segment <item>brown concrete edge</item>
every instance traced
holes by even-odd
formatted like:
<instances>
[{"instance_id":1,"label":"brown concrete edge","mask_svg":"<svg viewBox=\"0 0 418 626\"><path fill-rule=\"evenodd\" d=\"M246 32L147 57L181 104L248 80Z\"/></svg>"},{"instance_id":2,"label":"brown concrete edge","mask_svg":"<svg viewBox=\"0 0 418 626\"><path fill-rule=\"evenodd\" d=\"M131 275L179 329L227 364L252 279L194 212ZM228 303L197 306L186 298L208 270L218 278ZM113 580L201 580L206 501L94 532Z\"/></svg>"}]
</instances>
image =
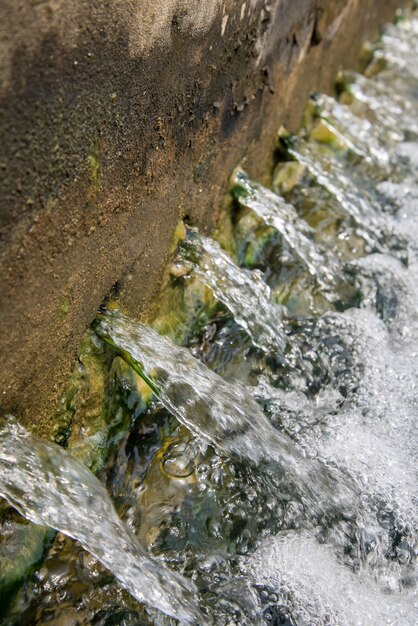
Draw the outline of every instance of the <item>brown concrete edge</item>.
<instances>
[{"instance_id":1,"label":"brown concrete edge","mask_svg":"<svg viewBox=\"0 0 418 626\"><path fill-rule=\"evenodd\" d=\"M399 0L257 0L249 2L206 0L208 20L201 16L201 33L188 20L187 2L170 1L171 11L165 18L164 37L158 38L143 15L138 26L130 1L74 0L70 14L59 13L62 1L7 0L0 6L0 41L9 63L0 64L0 190L1 338L0 404L44 436L51 431L49 420L71 370L79 341L106 295L117 289L125 308L134 316L144 316L156 295L172 233L179 218L186 216L207 233L213 228L231 172L243 158L250 175L262 180L268 170L279 124L296 129L310 91L330 91L339 68L355 66L362 42L377 36L381 25L393 19L396 9L411 3Z\"/></svg>"}]
</instances>

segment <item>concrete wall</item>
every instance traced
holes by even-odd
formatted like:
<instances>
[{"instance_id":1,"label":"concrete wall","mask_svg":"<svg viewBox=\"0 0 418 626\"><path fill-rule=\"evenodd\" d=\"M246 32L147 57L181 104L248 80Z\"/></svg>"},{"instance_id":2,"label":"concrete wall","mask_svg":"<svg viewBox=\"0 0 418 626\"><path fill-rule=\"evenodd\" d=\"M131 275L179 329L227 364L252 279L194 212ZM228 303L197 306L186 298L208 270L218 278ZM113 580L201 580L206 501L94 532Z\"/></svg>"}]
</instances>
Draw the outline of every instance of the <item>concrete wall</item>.
<instances>
[{"instance_id":1,"label":"concrete wall","mask_svg":"<svg viewBox=\"0 0 418 626\"><path fill-rule=\"evenodd\" d=\"M48 417L72 366L79 339L108 292L118 288L124 303L134 316L145 314L155 294L176 220L185 215L207 232L213 227L230 172L243 157L252 176L265 177L279 124L296 127L310 90L330 90L338 68L354 65L362 42L377 35L380 24L393 18L396 8L409 3L399 0L91 0L3 0L0 5L0 199L1 350L0 404L42 432L48 432Z\"/></svg>"}]
</instances>

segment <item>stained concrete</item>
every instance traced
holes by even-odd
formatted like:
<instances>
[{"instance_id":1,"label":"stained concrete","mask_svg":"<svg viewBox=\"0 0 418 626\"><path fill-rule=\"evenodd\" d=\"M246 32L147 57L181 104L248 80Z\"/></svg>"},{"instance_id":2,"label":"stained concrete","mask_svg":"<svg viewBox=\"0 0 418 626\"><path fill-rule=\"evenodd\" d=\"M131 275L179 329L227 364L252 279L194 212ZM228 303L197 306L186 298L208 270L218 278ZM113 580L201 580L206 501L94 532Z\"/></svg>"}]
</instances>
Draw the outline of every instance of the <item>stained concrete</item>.
<instances>
[{"instance_id":1,"label":"stained concrete","mask_svg":"<svg viewBox=\"0 0 418 626\"><path fill-rule=\"evenodd\" d=\"M1 404L44 435L49 433L48 416L52 414L73 364L80 337L111 290L118 291L125 308L133 315L145 317L157 291L176 220L185 216L207 233L214 226L230 172L243 158L248 172L259 179L267 176L278 125L296 128L310 91L331 89L337 70L355 64L362 41L377 36L380 25L393 18L396 8L410 4L399 0L169 0L158 2L151 0L4 0L0 5L0 188L1 340L2 366L0 376Z\"/></svg>"}]
</instances>

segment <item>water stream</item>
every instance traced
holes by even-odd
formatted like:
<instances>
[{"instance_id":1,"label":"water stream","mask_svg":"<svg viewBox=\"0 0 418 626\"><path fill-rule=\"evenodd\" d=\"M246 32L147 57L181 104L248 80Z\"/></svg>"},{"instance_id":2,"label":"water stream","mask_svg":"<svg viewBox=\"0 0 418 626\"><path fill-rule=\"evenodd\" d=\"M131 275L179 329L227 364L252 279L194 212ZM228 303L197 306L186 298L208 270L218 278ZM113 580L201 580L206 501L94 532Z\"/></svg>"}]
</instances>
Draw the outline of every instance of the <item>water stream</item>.
<instances>
[{"instance_id":1,"label":"water stream","mask_svg":"<svg viewBox=\"0 0 418 626\"><path fill-rule=\"evenodd\" d=\"M36 524L50 526L79 541L120 580L133 596L141 602L148 603L186 623L202 623L202 618L195 602L193 585L186 579L168 570L149 557L133 534L129 532L117 515L105 488L93 474L70 454L56 445L37 438L21 427L14 418L8 416L0 424L0 494L28 519ZM92 516L95 524L95 532L91 527Z\"/></svg>"},{"instance_id":2,"label":"water stream","mask_svg":"<svg viewBox=\"0 0 418 626\"><path fill-rule=\"evenodd\" d=\"M0 493L16 511L0 512L0 548L10 534L18 512L32 523L60 530L41 562L35 564L0 616L3 626L54 624L167 626L175 624L322 626L412 626L418 623L418 432L418 134L417 19L409 19L389 28L376 49L374 62L381 70L364 77L350 72L340 79L341 100L316 95L310 127L281 146L282 159L275 167L274 193L237 170L231 185L232 211L228 218L229 247L189 229L176 252L179 271L169 279L170 298L180 293L193 324L177 343L150 325L133 320L117 310L102 310L93 326L92 353L100 355L100 386L80 360L89 393L103 387L99 412L91 398L78 406L72 396L69 450L36 438L9 416L0 421ZM77 460L74 442L104 442L98 478ZM102 411L107 427L91 436L90 422ZM205 306L205 290L211 293L210 307Z\"/></svg>"},{"instance_id":3,"label":"water stream","mask_svg":"<svg viewBox=\"0 0 418 626\"><path fill-rule=\"evenodd\" d=\"M262 220L266 224L275 228L283 238L294 256L302 263L303 269L316 279L321 286L326 288L333 280L338 269L338 261L325 255L325 251L319 250L312 240L313 231L298 215L294 207L284 201L281 197L269 190L248 180L243 172L237 172L234 182L239 190L240 202L255 212Z\"/></svg>"},{"instance_id":4,"label":"water stream","mask_svg":"<svg viewBox=\"0 0 418 626\"><path fill-rule=\"evenodd\" d=\"M247 331L255 345L266 351L284 351L286 344L286 338L282 322L283 312L282 308L270 301L270 288L264 281L261 273L239 268L214 240L192 233L183 247L183 258L191 255L199 260L193 266L195 275L199 277L213 292L216 298L220 300L231 312L237 322ZM246 307L241 306L244 298Z\"/></svg>"}]
</instances>

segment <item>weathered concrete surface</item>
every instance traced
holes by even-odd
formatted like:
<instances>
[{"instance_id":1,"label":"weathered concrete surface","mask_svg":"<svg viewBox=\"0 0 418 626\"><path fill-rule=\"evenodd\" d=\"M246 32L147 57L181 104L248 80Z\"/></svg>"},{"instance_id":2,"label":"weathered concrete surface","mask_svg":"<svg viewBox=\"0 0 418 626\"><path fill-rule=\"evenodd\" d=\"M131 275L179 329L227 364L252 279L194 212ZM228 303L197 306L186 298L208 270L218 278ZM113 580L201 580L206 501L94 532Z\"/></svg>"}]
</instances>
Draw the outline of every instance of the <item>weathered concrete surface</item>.
<instances>
[{"instance_id":1,"label":"weathered concrete surface","mask_svg":"<svg viewBox=\"0 0 418 626\"><path fill-rule=\"evenodd\" d=\"M89 0L3 0L0 6L0 130L1 340L2 367L0 376L1 404L44 434L48 432L49 415L72 365L80 337L108 292L119 288L124 305L135 315L145 314L156 290L176 220L185 215L207 232L213 225L230 172L244 156L251 175L265 176L279 124L297 125L310 90L329 90L340 67L354 65L362 41L377 35L380 24L393 18L396 8L409 3L398 0L204 0Z\"/></svg>"}]
</instances>

